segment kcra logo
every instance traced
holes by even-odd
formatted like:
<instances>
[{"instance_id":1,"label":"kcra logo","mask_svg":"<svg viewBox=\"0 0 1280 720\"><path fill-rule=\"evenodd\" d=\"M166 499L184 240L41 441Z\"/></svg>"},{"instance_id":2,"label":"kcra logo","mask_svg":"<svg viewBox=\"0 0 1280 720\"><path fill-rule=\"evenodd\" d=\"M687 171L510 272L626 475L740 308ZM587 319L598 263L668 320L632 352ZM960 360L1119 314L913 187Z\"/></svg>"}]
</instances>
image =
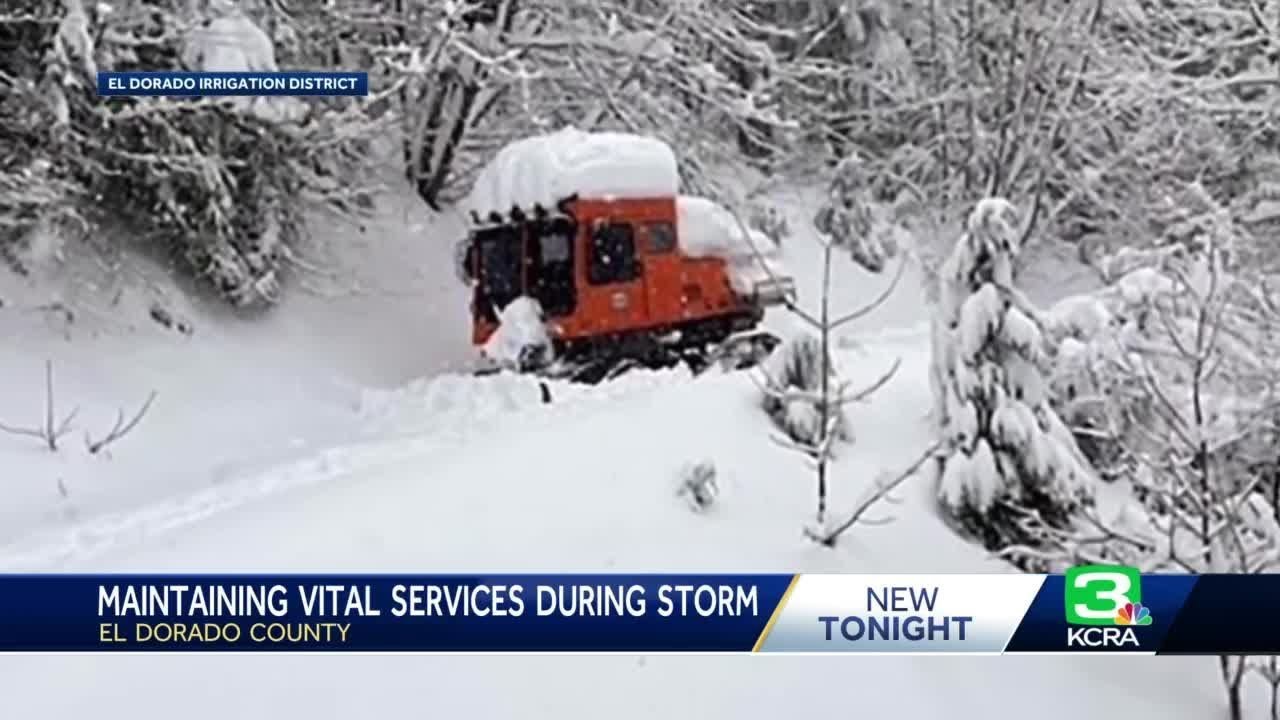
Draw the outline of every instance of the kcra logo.
<instances>
[{"instance_id":1,"label":"kcra logo","mask_svg":"<svg viewBox=\"0 0 1280 720\"><path fill-rule=\"evenodd\" d=\"M1065 575L1065 620L1070 626L1067 632L1067 647L1072 648L1139 648L1140 644L1134 626L1150 626L1153 622L1150 610L1142 605L1141 574L1136 568L1121 566L1089 565L1070 568Z\"/></svg>"}]
</instances>

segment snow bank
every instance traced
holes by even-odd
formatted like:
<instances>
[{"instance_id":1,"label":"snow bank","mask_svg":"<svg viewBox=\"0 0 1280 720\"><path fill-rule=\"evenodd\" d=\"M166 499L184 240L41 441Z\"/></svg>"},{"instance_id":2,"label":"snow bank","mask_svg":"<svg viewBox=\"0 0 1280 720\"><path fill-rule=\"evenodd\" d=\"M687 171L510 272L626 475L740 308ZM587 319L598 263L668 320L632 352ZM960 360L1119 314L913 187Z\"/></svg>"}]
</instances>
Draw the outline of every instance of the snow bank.
<instances>
[{"instance_id":1,"label":"snow bank","mask_svg":"<svg viewBox=\"0 0 1280 720\"><path fill-rule=\"evenodd\" d=\"M597 197L638 197L671 196L678 192L679 182L676 157L670 147L658 139L625 133L605 132L591 133L568 127L554 133L523 139L507 145L479 174L463 208L484 215L491 211L506 212L514 206L526 208L539 204L549 208L561 200L574 194Z\"/></svg>"},{"instance_id":2,"label":"snow bank","mask_svg":"<svg viewBox=\"0 0 1280 720\"><path fill-rule=\"evenodd\" d=\"M391 389L365 389L360 398L359 414L362 427L374 435L417 434L452 434L507 414L533 408L542 403L538 379L532 375L506 373L483 376L452 374L421 378L403 387Z\"/></svg>"},{"instance_id":3,"label":"snow bank","mask_svg":"<svg viewBox=\"0 0 1280 720\"><path fill-rule=\"evenodd\" d=\"M501 423L511 414L537 410L545 406L540 385L547 385L557 406L568 403L578 406L591 403L609 405L625 398L671 384L689 381L692 377L688 368L682 365L673 368L657 370L637 370L626 373L604 385L592 386L560 379L542 378L528 374L506 373L478 376L470 374L448 374L421 378L401 387L390 389L367 389L360 395L359 420L363 434L373 437L428 436L454 438L472 437L494 423Z\"/></svg>"},{"instance_id":4,"label":"snow bank","mask_svg":"<svg viewBox=\"0 0 1280 720\"><path fill-rule=\"evenodd\" d=\"M718 257L727 261L730 281L736 293L751 294L774 278L790 279L790 274L779 258L778 248L768 236L757 230L746 228L728 209L709 199L695 196L678 196L677 201L677 217L679 241L682 252L693 257Z\"/></svg>"}]
</instances>

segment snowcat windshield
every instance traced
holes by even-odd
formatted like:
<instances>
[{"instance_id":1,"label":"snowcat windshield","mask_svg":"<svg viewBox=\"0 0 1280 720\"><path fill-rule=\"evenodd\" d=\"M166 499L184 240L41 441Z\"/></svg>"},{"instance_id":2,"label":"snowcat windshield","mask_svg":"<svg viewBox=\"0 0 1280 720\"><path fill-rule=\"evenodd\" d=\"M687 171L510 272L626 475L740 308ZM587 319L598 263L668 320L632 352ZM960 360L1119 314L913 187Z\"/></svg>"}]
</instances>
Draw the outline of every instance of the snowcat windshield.
<instances>
[{"instance_id":1,"label":"snowcat windshield","mask_svg":"<svg viewBox=\"0 0 1280 720\"><path fill-rule=\"evenodd\" d=\"M577 293L575 285L573 244L576 227L572 222L559 219L546 223L535 223L530 226L531 253L538 261L532 266L529 279L531 293L539 302L546 313L552 317L563 317L571 314L577 306Z\"/></svg>"},{"instance_id":2,"label":"snowcat windshield","mask_svg":"<svg viewBox=\"0 0 1280 720\"><path fill-rule=\"evenodd\" d=\"M509 227L498 227L478 232L476 238L479 255L479 289L485 301L500 310L522 294L522 253L521 236L517 229Z\"/></svg>"}]
</instances>

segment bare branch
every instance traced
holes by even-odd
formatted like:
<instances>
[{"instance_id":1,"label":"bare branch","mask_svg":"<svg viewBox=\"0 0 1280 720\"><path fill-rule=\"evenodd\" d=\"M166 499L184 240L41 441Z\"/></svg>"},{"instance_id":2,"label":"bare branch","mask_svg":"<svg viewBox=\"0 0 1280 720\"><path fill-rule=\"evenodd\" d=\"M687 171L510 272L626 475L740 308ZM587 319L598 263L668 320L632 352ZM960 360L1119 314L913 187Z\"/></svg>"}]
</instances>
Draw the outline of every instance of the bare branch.
<instances>
[{"instance_id":1,"label":"bare branch","mask_svg":"<svg viewBox=\"0 0 1280 720\"><path fill-rule=\"evenodd\" d=\"M940 447L940 443L933 443L922 454L903 471L887 480L877 482L844 520L831 529L820 532L806 530L806 534L811 540L828 547L834 546L839 536L859 522L867 511L876 505L906 480L911 477L929 460L935 456Z\"/></svg>"},{"instance_id":2,"label":"bare branch","mask_svg":"<svg viewBox=\"0 0 1280 720\"><path fill-rule=\"evenodd\" d=\"M867 304L860 308L834 320L829 325L830 330L836 329L840 326L865 316L881 306L895 291L904 273L907 263L904 255L900 261L896 272L888 287L882 293Z\"/></svg>"},{"instance_id":3,"label":"bare branch","mask_svg":"<svg viewBox=\"0 0 1280 720\"><path fill-rule=\"evenodd\" d=\"M0 431L15 435L33 437L41 440L50 452L57 452L60 440L72 429L72 424L79 411L78 407L74 408L60 420L57 420L54 389L52 361L47 359L45 365L46 393L43 422L37 427L23 427L0 424Z\"/></svg>"},{"instance_id":4,"label":"bare branch","mask_svg":"<svg viewBox=\"0 0 1280 720\"><path fill-rule=\"evenodd\" d=\"M46 435L42 427L32 428L27 428L11 426L0 423L0 431L10 434L16 435L33 437L39 439L44 440Z\"/></svg>"},{"instance_id":5,"label":"bare branch","mask_svg":"<svg viewBox=\"0 0 1280 720\"><path fill-rule=\"evenodd\" d=\"M896 373L901 365L901 358L897 358L889 369L878 379L871 385L851 395L846 395L842 392L839 396L838 401L841 405L861 402L885 385Z\"/></svg>"},{"instance_id":6,"label":"bare branch","mask_svg":"<svg viewBox=\"0 0 1280 720\"><path fill-rule=\"evenodd\" d=\"M94 441L87 431L84 436L86 447L90 454L97 454L112 443L122 438L135 428L148 411L158 394L153 390L140 408L126 423L123 410L118 411L117 418L110 432L100 440Z\"/></svg>"}]
</instances>

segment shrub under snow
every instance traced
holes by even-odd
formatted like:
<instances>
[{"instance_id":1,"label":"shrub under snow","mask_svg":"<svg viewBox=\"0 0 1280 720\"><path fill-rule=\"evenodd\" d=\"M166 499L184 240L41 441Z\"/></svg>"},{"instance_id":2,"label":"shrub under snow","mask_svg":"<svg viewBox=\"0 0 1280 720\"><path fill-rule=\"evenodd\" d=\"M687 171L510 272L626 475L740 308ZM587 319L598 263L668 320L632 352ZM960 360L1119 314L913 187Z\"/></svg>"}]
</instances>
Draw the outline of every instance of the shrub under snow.
<instances>
[{"instance_id":1,"label":"shrub under snow","mask_svg":"<svg viewBox=\"0 0 1280 720\"><path fill-rule=\"evenodd\" d=\"M820 338L810 334L800 334L787 339L772 352L760 366L765 379L761 401L764 410L788 437L805 447L817 447L825 436L823 424L824 409L828 424L834 423L832 431L838 439L848 439L848 425L841 402L842 385L835 371L834 363L828 362L827 395L823 396L823 379L822 344Z\"/></svg>"},{"instance_id":2,"label":"shrub under snow","mask_svg":"<svg viewBox=\"0 0 1280 720\"><path fill-rule=\"evenodd\" d=\"M1045 346L1035 311L1014 287L1014 260L1019 250L1017 211L1004 199L990 198L979 202L968 219L967 228L941 269L941 296L933 333L933 378L936 422L944 446L938 491L942 507L993 550L1029 542L1023 520L1032 511L1053 526L1068 527L1074 511L1091 500L1093 475L1066 426L1050 403Z\"/></svg>"},{"instance_id":3,"label":"shrub under snow","mask_svg":"<svg viewBox=\"0 0 1280 720\"><path fill-rule=\"evenodd\" d=\"M1161 474L1150 467L1151 460L1177 448L1171 438L1220 437L1226 440L1210 442L1204 454L1213 462L1231 467L1223 476L1225 487L1245 482L1258 465L1275 465L1273 415L1269 410L1276 383L1273 355L1278 328L1273 302L1259 281L1231 272L1210 262L1210 254L1197 252L1176 257L1151 257L1148 265L1130 264L1126 273L1100 291L1063 300L1051 310L1050 320L1060 346L1060 361L1054 379L1065 415L1089 430L1089 442L1081 444L1099 470L1129 479L1140 500L1151 500L1150 479ZM1087 307L1108 322L1081 323L1078 318Z\"/></svg>"},{"instance_id":4,"label":"shrub under snow","mask_svg":"<svg viewBox=\"0 0 1280 720\"><path fill-rule=\"evenodd\" d=\"M687 464L680 470L680 482L677 494L687 501L691 509L697 512L704 512L710 510L720 495L720 489L717 479L717 470L715 464L709 460L703 460L698 462Z\"/></svg>"},{"instance_id":5,"label":"shrub under snow","mask_svg":"<svg viewBox=\"0 0 1280 720\"><path fill-rule=\"evenodd\" d=\"M1047 310L1044 317L1055 356L1054 370L1050 380L1055 405L1060 415L1073 428L1079 447L1103 479L1129 477L1136 468L1124 442L1150 430L1158 398L1133 375L1141 364L1141 351L1156 347L1151 341L1152 331L1163 332L1162 323L1154 314L1173 290L1172 278L1157 268L1128 262L1129 253L1123 253L1119 265L1108 260L1107 267L1124 267L1123 274L1110 278L1112 283L1099 291L1064 298ZM1151 262L1163 263L1163 259L1151 258Z\"/></svg>"}]
</instances>

